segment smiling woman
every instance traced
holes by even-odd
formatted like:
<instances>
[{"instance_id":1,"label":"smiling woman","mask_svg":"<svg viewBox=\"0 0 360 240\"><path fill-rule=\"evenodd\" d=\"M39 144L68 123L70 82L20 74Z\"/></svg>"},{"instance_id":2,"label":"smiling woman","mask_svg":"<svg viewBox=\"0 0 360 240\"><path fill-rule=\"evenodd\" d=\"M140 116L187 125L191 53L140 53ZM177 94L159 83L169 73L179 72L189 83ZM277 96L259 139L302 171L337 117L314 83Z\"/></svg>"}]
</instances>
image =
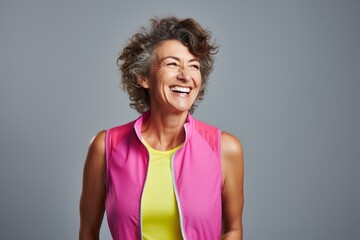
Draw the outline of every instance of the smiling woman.
<instances>
[{"instance_id":1,"label":"smiling woman","mask_svg":"<svg viewBox=\"0 0 360 240\"><path fill-rule=\"evenodd\" d=\"M196 120L191 116L198 102L203 99L209 75L213 65L213 56L217 51L217 47L210 42L210 33L192 19L179 19L171 17L151 20L151 28L135 34L119 56L118 61L122 74L122 83L130 98L130 105L142 115L132 122L103 131L96 135L90 145L84 168L83 189L80 204L80 239L98 239L103 215L106 210L110 230L114 239L207 239L242 239L243 179L243 161L241 144L235 137L203 122Z\"/></svg>"},{"instance_id":2,"label":"smiling woman","mask_svg":"<svg viewBox=\"0 0 360 240\"><path fill-rule=\"evenodd\" d=\"M166 40L158 44L154 53L154 57L149 76L142 76L138 79L139 85L148 90L150 96L150 107L152 111L161 112L171 112L186 113L191 108L197 97L201 86L201 81L200 64L198 58L191 54L188 49L179 40Z\"/></svg>"}]
</instances>

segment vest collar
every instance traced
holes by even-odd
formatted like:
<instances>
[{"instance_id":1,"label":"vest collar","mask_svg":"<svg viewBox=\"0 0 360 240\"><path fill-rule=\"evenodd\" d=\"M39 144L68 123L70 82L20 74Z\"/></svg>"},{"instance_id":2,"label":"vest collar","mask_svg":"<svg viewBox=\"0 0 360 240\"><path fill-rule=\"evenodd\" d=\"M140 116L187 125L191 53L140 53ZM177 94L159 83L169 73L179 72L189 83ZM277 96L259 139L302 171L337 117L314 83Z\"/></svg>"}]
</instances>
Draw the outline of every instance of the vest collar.
<instances>
[{"instance_id":1,"label":"vest collar","mask_svg":"<svg viewBox=\"0 0 360 240\"><path fill-rule=\"evenodd\" d=\"M142 135L141 131L143 123L150 117L151 113L152 112L148 111L146 112L145 112L135 120L134 127L136 134L139 140L142 141ZM194 127L194 120L190 114L188 113L184 126L185 134L185 143L187 142L191 135Z\"/></svg>"}]
</instances>

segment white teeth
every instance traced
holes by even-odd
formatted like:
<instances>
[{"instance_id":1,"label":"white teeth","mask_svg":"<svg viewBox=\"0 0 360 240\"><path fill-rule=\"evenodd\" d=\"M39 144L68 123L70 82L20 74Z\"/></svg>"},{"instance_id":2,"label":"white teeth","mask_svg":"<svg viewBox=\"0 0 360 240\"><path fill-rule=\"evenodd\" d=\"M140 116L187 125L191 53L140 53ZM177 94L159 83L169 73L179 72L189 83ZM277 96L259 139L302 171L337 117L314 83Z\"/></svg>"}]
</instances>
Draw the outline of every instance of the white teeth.
<instances>
[{"instance_id":1,"label":"white teeth","mask_svg":"<svg viewBox=\"0 0 360 240\"><path fill-rule=\"evenodd\" d=\"M190 92L190 88L186 87L174 86L170 88L172 91L180 92L184 93L188 93Z\"/></svg>"}]
</instances>

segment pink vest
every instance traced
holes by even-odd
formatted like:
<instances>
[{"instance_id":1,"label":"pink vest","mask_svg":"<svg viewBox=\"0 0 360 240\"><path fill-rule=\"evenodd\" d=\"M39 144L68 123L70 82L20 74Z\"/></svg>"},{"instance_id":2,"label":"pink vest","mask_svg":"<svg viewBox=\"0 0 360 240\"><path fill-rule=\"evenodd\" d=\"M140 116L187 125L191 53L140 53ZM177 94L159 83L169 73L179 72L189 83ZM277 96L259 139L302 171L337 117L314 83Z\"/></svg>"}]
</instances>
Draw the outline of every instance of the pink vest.
<instances>
[{"instance_id":1,"label":"pink vest","mask_svg":"<svg viewBox=\"0 0 360 240\"><path fill-rule=\"evenodd\" d=\"M183 239L192 240L220 240L222 218L221 203L222 180L220 154L220 133L218 129L196 120L189 115L184 126L186 134L186 138L184 144L174 155L172 159L172 172L175 196L177 201ZM144 119L148 118L151 113L147 112L134 121L127 124L109 129L106 134L106 195L105 204L108 223L113 239L120 240L142 239L141 212L141 198L146 179L149 155L147 150L141 141L141 130Z\"/></svg>"}]
</instances>

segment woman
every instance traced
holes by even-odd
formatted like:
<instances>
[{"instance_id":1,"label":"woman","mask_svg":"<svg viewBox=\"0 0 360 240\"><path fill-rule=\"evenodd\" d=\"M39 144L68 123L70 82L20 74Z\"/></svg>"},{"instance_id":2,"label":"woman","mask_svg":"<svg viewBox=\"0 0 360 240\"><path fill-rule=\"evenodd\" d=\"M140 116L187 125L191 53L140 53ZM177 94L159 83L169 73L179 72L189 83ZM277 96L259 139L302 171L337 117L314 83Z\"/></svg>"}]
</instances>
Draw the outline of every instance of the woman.
<instances>
[{"instance_id":1,"label":"woman","mask_svg":"<svg viewBox=\"0 0 360 240\"><path fill-rule=\"evenodd\" d=\"M210 34L192 19L178 19L174 17L160 19L151 19L151 29L144 29L133 36L118 58L118 64L122 72L122 82L124 89L128 92L132 107L142 114L138 119L130 123L98 133L91 142L84 167L83 188L80 204L80 239L98 239L101 224L105 209L111 234L114 239L206 239L242 239L243 177L243 165L242 148L240 142L233 136L192 118L191 114L199 101L203 98L209 74L213 66L213 56L218 50L210 41Z\"/></svg>"}]
</instances>

